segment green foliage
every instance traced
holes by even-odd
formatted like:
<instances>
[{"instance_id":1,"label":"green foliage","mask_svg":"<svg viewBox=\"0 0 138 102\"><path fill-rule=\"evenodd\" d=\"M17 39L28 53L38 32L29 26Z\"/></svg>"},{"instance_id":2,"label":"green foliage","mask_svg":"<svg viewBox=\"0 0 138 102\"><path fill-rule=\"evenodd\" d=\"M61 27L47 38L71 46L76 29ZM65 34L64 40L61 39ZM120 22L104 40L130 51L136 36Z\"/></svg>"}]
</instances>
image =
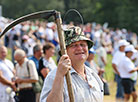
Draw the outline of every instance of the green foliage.
<instances>
[{"instance_id":1,"label":"green foliage","mask_svg":"<svg viewBox=\"0 0 138 102\"><path fill-rule=\"evenodd\" d=\"M117 11L121 11L119 12L118 13L118 17L119 15L118 20L118 26L123 27L121 28L125 27L130 30L130 29L136 32L138 27L138 24L134 22L138 22L138 14L137 9L138 11L137 4L138 2L136 0L132 1L128 0L122 0L124 1L120 1L120 5L118 6Z\"/></svg>"},{"instance_id":2,"label":"green foliage","mask_svg":"<svg viewBox=\"0 0 138 102\"><path fill-rule=\"evenodd\" d=\"M27 14L38 11L43 10L48 10L55 9L60 11L63 12L64 4L63 6L63 1L61 0L13 0L15 1L9 0L1 0L0 3L2 5L3 9L3 16L7 17L14 18L14 19Z\"/></svg>"}]
</instances>

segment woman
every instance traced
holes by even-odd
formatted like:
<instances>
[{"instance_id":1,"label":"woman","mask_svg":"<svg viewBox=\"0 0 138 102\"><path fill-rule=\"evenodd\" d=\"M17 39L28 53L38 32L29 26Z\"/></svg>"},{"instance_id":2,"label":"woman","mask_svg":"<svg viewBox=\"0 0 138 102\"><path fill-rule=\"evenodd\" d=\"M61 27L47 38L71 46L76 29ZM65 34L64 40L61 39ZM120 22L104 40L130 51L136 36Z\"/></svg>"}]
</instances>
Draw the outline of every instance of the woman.
<instances>
[{"instance_id":1,"label":"woman","mask_svg":"<svg viewBox=\"0 0 138 102\"><path fill-rule=\"evenodd\" d=\"M47 44L43 46L43 49L44 57L41 58L39 62L39 71L38 72L41 77L42 77L43 81L44 79L50 71L56 68L57 67L56 64L52 58L52 55L53 57L55 52L55 48L54 44L53 44L49 42Z\"/></svg>"}]
</instances>

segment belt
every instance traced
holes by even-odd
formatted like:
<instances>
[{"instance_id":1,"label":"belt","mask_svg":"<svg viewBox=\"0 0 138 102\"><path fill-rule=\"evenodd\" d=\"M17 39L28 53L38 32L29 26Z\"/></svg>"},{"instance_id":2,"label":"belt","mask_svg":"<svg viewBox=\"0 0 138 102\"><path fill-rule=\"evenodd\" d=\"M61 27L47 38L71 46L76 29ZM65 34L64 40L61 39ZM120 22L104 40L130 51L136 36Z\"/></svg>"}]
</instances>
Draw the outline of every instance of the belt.
<instances>
[{"instance_id":1,"label":"belt","mask_svg":"<svg viewBox=\"0 0 138 102\"><path fill-rule=\"evenodd\" d=\"M25 88L20 88L20 92L22 90L31 90L33 88L31 87L27 87Z\"/></svg>"}]
</instances>

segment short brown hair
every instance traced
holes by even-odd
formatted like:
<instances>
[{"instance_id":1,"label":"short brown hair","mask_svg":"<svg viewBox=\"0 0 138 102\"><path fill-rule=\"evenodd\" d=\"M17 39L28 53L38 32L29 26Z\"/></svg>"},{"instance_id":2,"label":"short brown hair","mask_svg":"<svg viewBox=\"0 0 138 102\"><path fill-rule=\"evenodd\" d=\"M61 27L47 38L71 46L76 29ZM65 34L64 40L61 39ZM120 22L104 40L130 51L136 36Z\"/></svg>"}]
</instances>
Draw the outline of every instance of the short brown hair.
<instances>
[{"instance_id":1,"label":"short brown hair","mask_svg":"<svg viewBox=\"0 0 138 102\"><path fill-rule=\"evenodd\" d=\"M43 52L45 55L45 50L49 50L51 48L55 49L55 45L52 43L51 42L47 42L43 47Z\"/></svg>"}]
</instances>

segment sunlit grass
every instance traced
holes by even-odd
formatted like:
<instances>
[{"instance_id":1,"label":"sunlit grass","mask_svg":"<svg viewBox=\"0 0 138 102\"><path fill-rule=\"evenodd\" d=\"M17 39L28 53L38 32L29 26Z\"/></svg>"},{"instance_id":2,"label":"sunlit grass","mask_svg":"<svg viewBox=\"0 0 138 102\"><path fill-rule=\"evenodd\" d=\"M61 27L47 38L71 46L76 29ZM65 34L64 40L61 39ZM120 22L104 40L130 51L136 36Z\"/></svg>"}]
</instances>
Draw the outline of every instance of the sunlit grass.
<instances>
[{"instance_id":1,"label":"sunlit grass","mask_svg":"<svg viewBox=\"0 0 138 102\"><path fill-rule=\"evenodd\" d=\"M12 60L12 56L11 58L12 54L11 56L11 50L12 49L8 48L8 53L6 58L10 60Z\"/></svg>"},{"instance_id":2,"label":"sunlit grass","mask_svg":"<svg viewBox=\"0 0 138 102\"><path fill-rule=\"evenodd\" d=\"M107 58L107 65L105 67L105 76L106 80L111 81L115 80L114 79L114 74L112 66L112 55L108 55Z\"/></svg>"}]
</instances>

